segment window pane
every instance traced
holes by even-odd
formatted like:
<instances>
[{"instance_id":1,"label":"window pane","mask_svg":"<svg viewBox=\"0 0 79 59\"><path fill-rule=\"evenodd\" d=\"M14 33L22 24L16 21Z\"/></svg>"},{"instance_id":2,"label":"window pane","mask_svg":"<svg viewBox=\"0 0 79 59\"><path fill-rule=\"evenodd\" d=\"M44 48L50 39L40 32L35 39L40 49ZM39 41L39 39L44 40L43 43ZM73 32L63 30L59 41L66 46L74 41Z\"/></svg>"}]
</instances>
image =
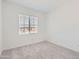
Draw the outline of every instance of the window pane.
<instances>
[{"instance_id":1,"label":"window pane","mask_svg":"<svg viewBox=\"0 0 79 59\"><path fill-rule=\"evenodd\" d=\"M38 26L38 17L30 16L33 18L30 18L30 25L33 26Z\"/></svg>"},{"instance_id":2,"label":"window pane","mask_svg":"<svg viewBox=\"0 0 79 59\"><path fill-rule=\"evenodd\" d=\"M31 33L37 33L38 31L38 27L31 27L30 32Z\"/></svg>"},{"instance_id":3,"label":"window pane","mask_svg":"<svg viewBox=\"0 0 79 59\"><path fill-rule=\"evenodd\" d=\"M34 17L34 24L37 25L38 25L38 17Z\"/></svg>"},{"instance_id":4,"label":"window pane","mask_svg":"<svg viewBox=\"0 0 79 59\"><path fill-rule=\"evenodd\" d=\"M28 23L29 19L29 16L20 15L19 18L19 34L24 34L29 33L28 26L29 28L29 21Z\"/></svg>"},{"instance_id":5,"label":"window pane","mask_svg":"<svg viewBox=\"0 0 79 59\"><path fill-rule=\"evenodd\" d=\"M29 16L25 16L25 34L29 33Z\"/></svg>"},{"instance_id":6,"label":"window pane","mask_svg":"<svg viewBox=\"0 0 79 59\"><path fill-rule=\"evenodd\" d=\"M22 15L20 15L19 18L19 27L24 27L24 20Z\"/></svg>"},{"instance_id":7,"label":"window pane","mask_svg":"<svg viewBox=\"0 0 79 59\"><path fill-rule=\"evenodd\" d=\"M25 24L29 24L29 16L25 16Z\"/></svg>"},{"instance_id":8,"label":"window pane","mask_svg":"<svg viewBox=\"0 0 79 59\"><path fill-rule=\"evenodd\" d=\"M32 16L31 16L30 21L30 32L33 33L37 33L38 29L38 17Z\"/></svg>"}]
</instances>

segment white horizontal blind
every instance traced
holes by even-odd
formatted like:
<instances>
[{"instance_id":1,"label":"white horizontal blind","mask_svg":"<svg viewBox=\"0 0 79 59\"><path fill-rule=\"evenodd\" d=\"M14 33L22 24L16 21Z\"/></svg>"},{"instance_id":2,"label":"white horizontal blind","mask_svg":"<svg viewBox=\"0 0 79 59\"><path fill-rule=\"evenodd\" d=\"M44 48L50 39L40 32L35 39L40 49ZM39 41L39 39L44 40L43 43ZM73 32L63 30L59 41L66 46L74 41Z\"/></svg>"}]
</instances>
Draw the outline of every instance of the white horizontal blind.
<instances>
[{"instance_id":1,"label":"white horizontal blind","mask_svg":"<svg viewBox=\"0 0 79 59\"><path fill-rule=\"evenodd\" d=\"M38 31L38 17L34 16L30 16L30 32L33 33L37 33Z\"/></svg>"},{"instance_id":2,"label":"white horizontal blind","mask_svg":"<svg viewBox=\"0 0 79 59\"><path fill-rule=\"evenodd\" d=\"M23 15L19 15L19 34L24 34L33 33L37 33L38 31L38 17L36 16L29 16Z\"/></svg>"}]
</instances>

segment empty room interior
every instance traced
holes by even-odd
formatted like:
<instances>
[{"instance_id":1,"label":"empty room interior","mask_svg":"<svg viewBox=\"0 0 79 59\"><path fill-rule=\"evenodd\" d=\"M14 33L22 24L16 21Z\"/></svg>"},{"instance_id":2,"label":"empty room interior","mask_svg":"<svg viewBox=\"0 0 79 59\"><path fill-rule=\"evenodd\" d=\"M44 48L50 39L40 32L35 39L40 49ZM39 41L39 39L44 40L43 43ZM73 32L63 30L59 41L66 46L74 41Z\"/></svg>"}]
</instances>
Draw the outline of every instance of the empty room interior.
<instances>
[{"instance_id":1,"label":"empty room interior","mask_svg":"<svg viewBox=\"0 0 79 59\"><path fill-rule=\"evenodd\" d=\"M0 0L0 59L79 59L79 28L79 0Z\"/></svg>"}]
</instances>

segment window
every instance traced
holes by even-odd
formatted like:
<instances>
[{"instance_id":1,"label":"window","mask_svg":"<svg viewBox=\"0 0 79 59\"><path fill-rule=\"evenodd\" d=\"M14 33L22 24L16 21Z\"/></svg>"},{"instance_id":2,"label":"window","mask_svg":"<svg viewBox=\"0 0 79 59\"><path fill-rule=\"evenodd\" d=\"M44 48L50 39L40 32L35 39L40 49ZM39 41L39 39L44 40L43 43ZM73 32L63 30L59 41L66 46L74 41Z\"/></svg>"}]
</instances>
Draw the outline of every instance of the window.
<instances>
[{"instance_id":1,"label":"window","mask_svg":"<svg viewBox=\"0 0 79 59\"><path fill-rule=\"evenodd\" d=\"M36 16L29 16L23 15L19 15L19 34L24 34L33 33L37 33L38 31L38 17Z\"/></svg>"}]
</instances>

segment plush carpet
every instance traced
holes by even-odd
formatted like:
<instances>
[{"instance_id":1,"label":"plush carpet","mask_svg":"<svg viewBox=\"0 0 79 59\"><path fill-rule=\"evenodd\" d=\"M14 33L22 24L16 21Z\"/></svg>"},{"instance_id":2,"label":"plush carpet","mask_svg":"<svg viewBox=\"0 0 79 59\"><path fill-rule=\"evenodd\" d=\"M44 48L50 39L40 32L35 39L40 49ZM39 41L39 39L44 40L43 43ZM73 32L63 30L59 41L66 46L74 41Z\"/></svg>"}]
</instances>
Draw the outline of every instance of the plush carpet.
<instances>
[{"instance_id":1,"label":"plush carpet","mask_svg":"<svg viewBox=\"0 0 79 59\"><path fill-rule=\"evenodd\" d=\"M60 46L54 44L47 41L42 41L44 42L41 42L34 44L29 45L20 47L7 50L4 50L1 57L0 58L1 59L79 59L79 53L76 52L66 48L64 48Z\"/></svg>"}]
</instances>

